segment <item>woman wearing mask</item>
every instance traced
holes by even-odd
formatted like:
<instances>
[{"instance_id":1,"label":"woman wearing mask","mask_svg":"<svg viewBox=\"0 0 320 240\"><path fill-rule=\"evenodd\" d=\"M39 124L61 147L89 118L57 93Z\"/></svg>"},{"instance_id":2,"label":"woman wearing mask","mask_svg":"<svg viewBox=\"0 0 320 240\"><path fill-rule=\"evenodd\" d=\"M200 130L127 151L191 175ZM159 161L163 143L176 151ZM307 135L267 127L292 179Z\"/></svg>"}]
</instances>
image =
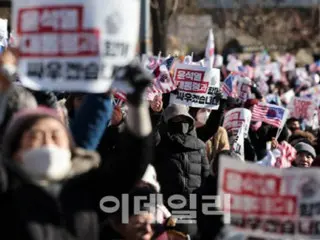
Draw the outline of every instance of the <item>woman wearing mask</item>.
<instances>
[{"instance_id":1,"label":"woman wearing mask","mask_svg":"<svg viewBox=\"0 0 320 240\"><path fill-rule=\"evenodd\" d=\"M0 170L2 219L1 230L2 234L9 235L10 239L25 240L42 240L46 239L63 240L75 239L92 240L99 239L100 218L105 217L98 204L102 198L107 195L119 196L123 193L127 193L143 175L152 157L151 134L151 124L147 105L142 100L143 92L150 82L150 78L137 66L131 65L126 68L130 73L125 76L136 91L128 96L128 102L129 106L127 124L123 140L124 152L109 164L99 166L99 158L95 153L75 148L69 131L53 110L40 108L21 112L13 118L4 136L5 144L2 160L3 166Z\"/></svg>"}]
</instances>

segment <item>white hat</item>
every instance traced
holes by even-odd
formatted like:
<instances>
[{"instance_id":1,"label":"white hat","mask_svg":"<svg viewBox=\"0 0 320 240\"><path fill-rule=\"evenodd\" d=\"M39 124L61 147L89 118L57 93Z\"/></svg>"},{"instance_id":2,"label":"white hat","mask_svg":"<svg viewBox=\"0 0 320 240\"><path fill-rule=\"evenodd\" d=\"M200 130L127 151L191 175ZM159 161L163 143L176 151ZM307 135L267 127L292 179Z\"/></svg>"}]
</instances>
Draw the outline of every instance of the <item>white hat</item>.
<instances>
[{"instance_id":1,"label":"white hat","mask_svg":"<svg viewBox=\"0 0 320 240\"><path fill-rule=\"evenodd\" d=\"M142 181L143 181L150 184L154 187L155 187L156 191L159 192L160 192L160 185L158 181L157 182L157 177L156 172L153 166L149 164L143 177L142 176Z\"/></svg>"}]
</instances>

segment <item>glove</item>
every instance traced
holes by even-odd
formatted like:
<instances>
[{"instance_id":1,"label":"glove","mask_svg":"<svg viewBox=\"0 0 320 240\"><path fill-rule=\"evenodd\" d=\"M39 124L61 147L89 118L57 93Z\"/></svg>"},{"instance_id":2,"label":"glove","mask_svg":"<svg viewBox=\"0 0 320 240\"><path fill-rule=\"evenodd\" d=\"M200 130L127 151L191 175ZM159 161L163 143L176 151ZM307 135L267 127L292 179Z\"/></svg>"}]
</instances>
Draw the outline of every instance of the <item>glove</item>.
<instances>
[{"instance_id":1,"label":"glove","mask_svg":"<svg viewBox=\"0 0 320 240\"><path fill-rule=\"evenodd\" d=\"M119 69L119 71L123 71L121 76L123 80L128 81L128 84L134 89L132 93L128 93L127 95L127 99L129 103L135 106L136 106L140 105L143 101L143 99L144 93L147 87L151 86L153 78L152 75L145 71L142 66L138 63L134 62L124 67Z\"/></svg>"},{"instance_id":2,"label":"glove","mask_svg":"<svg viewBox=\"0 0 320 240\"><path fill-rule=\"evenodd\" d=\"M252 83L251 87L251 91L252 93L256 93L258 91L256 83Z\"/></svg>"},{"instance_id":3,"label":"glove","mask_svg":"<svg viewBox=\"0 0 320 240\"><path fill-rule=\"evenodd\" d=\"M263 97L259 90L257 85L255 84L257 83L252 83L251 87L251 91L254 95L255 93L256 98L258 99L262 99Z\"/></svg>"},{"instance_id":4,"label":"glove","mask_svg":"<svg viewBox=\"0 0 320 240\"><path fill-rule=\"evenodd\" d=\"M221 100L224 96L221 90L222 89L218 89L215 93L217 99Z\"/></svg>"},{"instance_id":5,"label":"glove","mask_svg":"<svg viewBox=\"0 0 320 240\"><path fill-rule=\"evenodd\" d=\"M228 96L226 101L227 107L239 107L242 103L243 102L239 99L238 99L231 97Z\"/></svg>"}]
</instances>

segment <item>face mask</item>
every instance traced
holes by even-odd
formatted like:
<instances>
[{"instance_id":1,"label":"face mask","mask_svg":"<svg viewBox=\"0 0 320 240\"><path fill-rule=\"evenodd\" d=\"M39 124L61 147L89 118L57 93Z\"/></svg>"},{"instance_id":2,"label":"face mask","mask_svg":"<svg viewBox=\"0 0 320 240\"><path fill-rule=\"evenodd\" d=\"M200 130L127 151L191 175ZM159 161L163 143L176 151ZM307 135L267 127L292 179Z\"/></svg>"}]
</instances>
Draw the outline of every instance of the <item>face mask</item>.
<instances>
[{"instance_id":1,"label":"face mask","mask_svg":"<svg viewBox=\"0 0 320 240\"><path fill-rule=\"evenodd\" d=\"M69 172L71 168L72 164L71 159L71 153L69 150L60 148L55 146L45 146L43 147L29 150L24 153L22 157L23 162L22 167L26 173L30 175L33 178L40 180L58 181L64 179Z\"/></svg>"},{"instance_id":2,"label":"face mask","mask_svg":"<svg viewBox=\"0 0 320 240\"><path fill-rule=\"evenodd\" d=\"M209 111L205 111L203 112L199 112L196 117L196 118L199 123L204 125L209 117L210 116L210 112Z\"/></svg>"},{"instance_id":3,"label":"face mask","mask_svg":"<svg viewBox=\"0 0 320 240\"><path fill-rule=\"evenodd\" d=\"M169 132L175 134L187 134L189 131L189 123L184 122L180 122L174 123L173 122L169 124Z\"/></svg>"}]
</instances>

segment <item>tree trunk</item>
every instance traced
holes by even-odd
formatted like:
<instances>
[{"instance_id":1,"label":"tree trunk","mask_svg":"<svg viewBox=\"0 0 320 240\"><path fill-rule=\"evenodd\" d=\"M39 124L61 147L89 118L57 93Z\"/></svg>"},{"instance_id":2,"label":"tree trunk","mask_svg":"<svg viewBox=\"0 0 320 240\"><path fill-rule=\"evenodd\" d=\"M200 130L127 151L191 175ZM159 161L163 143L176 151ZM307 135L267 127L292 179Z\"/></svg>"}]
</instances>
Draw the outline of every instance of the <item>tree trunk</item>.
<instances>
[{"instance_id":1,"label":"tree trunk","mask_svg":"<svg viewBox=\"0 0 320 240\"><path fill-rule=\"evenodd\" d=\"M151 9L152 31L153 52L156 56L160 51L162 52L162 56L166 56L167 44L168 19L168 17L167 0L157 0L158 9L151 6Z\"/></svg>"}]
</instances>

